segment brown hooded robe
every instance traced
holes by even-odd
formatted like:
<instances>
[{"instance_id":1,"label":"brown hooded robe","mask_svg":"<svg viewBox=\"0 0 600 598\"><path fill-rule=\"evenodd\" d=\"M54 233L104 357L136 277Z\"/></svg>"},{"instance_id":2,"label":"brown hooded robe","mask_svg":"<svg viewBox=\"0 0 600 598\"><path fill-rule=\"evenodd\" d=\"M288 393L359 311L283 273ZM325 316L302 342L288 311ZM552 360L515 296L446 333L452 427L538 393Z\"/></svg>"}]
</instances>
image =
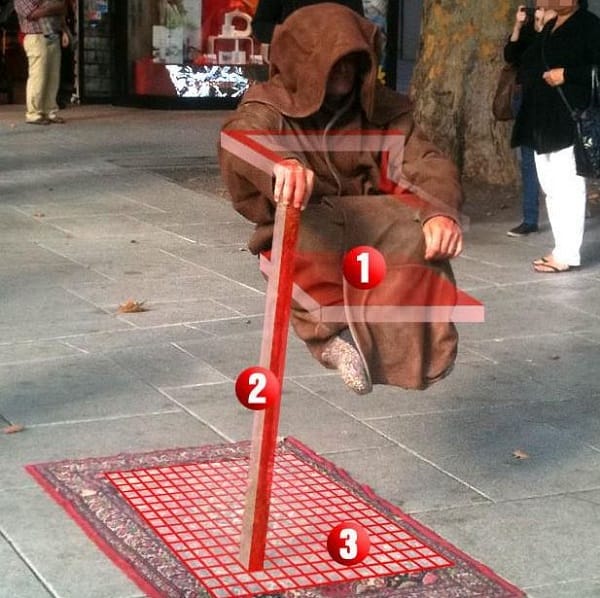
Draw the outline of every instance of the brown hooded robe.
<instances>
[{"instance_id":1,"label":"brown hooded robe","mask_svg":"<svg viewBox=\"0 0 600 598\"><path fill-rule=\"evenodd\" d=\"M293 134L298 143L278 153L283 158L295 157L315 172L315 187L307 208L302 214L295 283L323 306L342 306L339 321L323 321L319 310L309 311L294 301L291 325L319 361L326 341L348 327L373 383L422 389L449 373L456 357L457 333L451 321L411 321L395 314L385 321L371 315L371 306L435 305L452 302L454 288L449 262L425 262L422 224L431 217L442 215L458 220L461 192L457 170L412 121L409 100L377 82L379 35L377 27L345 7L330 2L301 8L276 28L271 48L270 81L250 87L234 115L225 124L222 130L271 132L285 147L285 134ZM254 254L269 249L272 236L274 209L272 178L238 153L221 148L220 155L222 173L236 210L257 225L248 245ZM383 253L388 271L383 282L371 290L361 290L350 285L343 276L341 265L344 254L357 245L369 245ZM333 64L350 53L360 57L360 82L357 91L342 107L331 111L324 105L326 84ZM360 132L361 136L344 145L342 134ZM388 133L403 134L403 144L394 136L390 147Z\"/></svg>"}]
</instances>

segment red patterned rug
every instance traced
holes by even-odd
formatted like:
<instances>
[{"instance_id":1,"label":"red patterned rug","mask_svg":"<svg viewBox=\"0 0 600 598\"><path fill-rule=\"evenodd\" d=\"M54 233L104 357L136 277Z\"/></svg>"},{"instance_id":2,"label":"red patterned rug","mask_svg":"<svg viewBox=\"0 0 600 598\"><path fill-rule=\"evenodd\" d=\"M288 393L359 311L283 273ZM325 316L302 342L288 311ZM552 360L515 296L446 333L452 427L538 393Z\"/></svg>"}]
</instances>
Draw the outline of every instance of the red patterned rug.
<instances>
[{"instance_id":1,"label":"red patterned rug","mask_svg":"<svg viewBox=\"0 0 600 598\"><path fill-rule=\"evenodd\" d=\"M248 464L249 442L237 443L31 465L26 469L67 511L101 549L151 597L178 598L251 596L296 598L399 597L460 598L503 598L524 596L524 593L451 545L388 502L376 496L371 489L354 481L348 474L290 437L280 442L275 463L272 504L264 571L247 573L237 559ZM338 564L327 553L327 535L339 523L350 520L361 524L368 534L372 547L362 563L351 567Z\"/></svg>"}]
</instances>

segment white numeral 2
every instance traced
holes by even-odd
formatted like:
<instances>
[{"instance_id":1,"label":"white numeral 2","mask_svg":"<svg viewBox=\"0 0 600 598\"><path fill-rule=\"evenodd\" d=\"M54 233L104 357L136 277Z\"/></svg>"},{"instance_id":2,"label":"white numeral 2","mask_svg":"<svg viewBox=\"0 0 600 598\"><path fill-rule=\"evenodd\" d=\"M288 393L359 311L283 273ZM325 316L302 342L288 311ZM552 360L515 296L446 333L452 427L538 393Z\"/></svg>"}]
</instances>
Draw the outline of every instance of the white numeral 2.
<instances>
[{"instance_id":1,"label":"white numeral 2","mask_svg":"<svg viewBox=\"0 0 600 598\"><path fill-rule=\"evenodd\" d=\"M250 375L249 380L250 385L254 386L248 397L248 404L255 405L266 405L266 397L260 395L261 391L265 388L267 384L267 380L264 374L259 372L255 372Z\"/></svg>"}]
</instances>

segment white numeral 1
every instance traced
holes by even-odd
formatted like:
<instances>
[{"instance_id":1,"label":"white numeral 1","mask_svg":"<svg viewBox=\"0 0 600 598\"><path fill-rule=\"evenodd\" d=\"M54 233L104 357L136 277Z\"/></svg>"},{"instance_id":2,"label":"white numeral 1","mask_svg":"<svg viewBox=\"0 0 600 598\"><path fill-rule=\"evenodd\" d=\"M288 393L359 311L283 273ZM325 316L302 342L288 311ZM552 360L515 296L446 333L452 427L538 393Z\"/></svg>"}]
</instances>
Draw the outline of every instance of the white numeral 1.
<instances>
[{"instance_id":1,"label":"white numeral 1","mask_svg":"<svg viewBox=\"0 0 600 598\"><path fill-rule=\"evenodd\" d=\"M368 252L362 252L355 258L360 262L361 266L360 279L361 284L369 284L369 256Z\"/></svg>"},{"instance_id":2,"label":"white numeral 1","mask_svg":"<svg viewBox=\"0 0 600 598\"><path fill-rule=\"evenodd\" d=\"M340 558L347 560L351 560L357 557L358 551L357 540L358 538L357 533L354 529L350 528L343 528L340 533L340 539L345 540L345 547L340 548L339 553ZM365 253L360 255L366 255Z\"/></svg>"},{"instance_id":3,"label":"white numeral 1","mask_svg":"<svg viewBox=\"0 0 600 598\"><path fill-rule=\"evenodd\" d=\"M266 405L266 398L260 395L261 391L265 388L267 384L267 380L265 374L258 372L254 372L249 377L249 384L254 386L248 397L248 404L255 405Z\"/></svg>"}]
</instances>

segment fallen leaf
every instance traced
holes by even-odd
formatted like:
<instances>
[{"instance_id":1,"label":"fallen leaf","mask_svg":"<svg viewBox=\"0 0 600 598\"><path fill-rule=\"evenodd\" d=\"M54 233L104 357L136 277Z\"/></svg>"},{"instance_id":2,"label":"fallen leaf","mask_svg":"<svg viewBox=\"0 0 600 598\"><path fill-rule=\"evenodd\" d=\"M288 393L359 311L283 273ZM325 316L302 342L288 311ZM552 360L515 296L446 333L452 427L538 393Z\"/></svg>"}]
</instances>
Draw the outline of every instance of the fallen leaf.
<instances>
[{"instance_id":1,"label":"fallen leaf","mask_svg":"<svg viewBox=\"0 0 600 598\"><path fill-rule=\"evenodd\" d=\"M3 434L13 434L21 432L25 429L25 426L20 424L12 424L2 429Z\"/></svg>"},{"instance_id":2,"label":"fallen leaf","mask_svg":"<svg viewBox=\"0 0 600 598\"><path fill-rule=\"evenodd\" d=\"M123 304L120 304L118 311L118 313L136 313L148 311L144 306L145 301L138 302L132 299L130 299Z\"/></svg>"},{"instance_id":3,"label":"fallen leaf","mask_svg":"<svg viewBox=\"0 0 600 598\"><path fill-rule=\"evenodd\" d=\"M512 454L514 458L521 460L529 459L531 457L526 452L520 449L516 449Z\"/></svg>"}]
</instances>

